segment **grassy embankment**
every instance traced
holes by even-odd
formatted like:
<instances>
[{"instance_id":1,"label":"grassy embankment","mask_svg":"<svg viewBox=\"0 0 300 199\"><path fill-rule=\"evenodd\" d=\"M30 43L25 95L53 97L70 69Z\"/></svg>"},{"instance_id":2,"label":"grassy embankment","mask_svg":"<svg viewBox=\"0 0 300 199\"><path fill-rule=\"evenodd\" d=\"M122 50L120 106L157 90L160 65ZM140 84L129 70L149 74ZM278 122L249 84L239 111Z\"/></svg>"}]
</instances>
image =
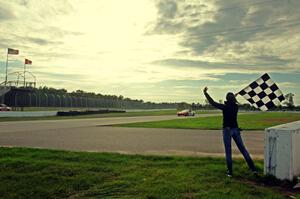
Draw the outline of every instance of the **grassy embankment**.
<instances>
[{"instance_id":1,"label":"grassy embankment","mask_svg":"<svg viewBox=\"0 0 300 199\"><path fill-rule=\"evenodd\" d=\"M135 123L125 124L116 125L116 126L127 127L131 127L154 128L168 128L191 129L220 129L222 126L222 116L209 116L211 117L199 118L192 118L184 120L178 119L164 121L148 122ZM281 124L295 121L300 120L300 113L271 112L263 112L265 113L243 114L239 115L238 120L239 124L242 129L249 130L262 130L269 127Z\"/></svg>"},{"instance_id":2,"label":"grassy embankment","mask_svg":"<svg viewBox=\"0 0 300 199\"><path fill-rule=\"evenodd\" d=\"M299 193L288 191L288 187L293 185L289 183L285 184L286 188L279 188L279 184L284 184L270 178L264 177L255 177L249 172L245 162L240 159L234 159L234 178L229 178L225 177L225 164L224 159L220 158L167 157L163 156L124 155L103 153L69 152L49 150L18 148L0 148L0 197L8 199L13 198L126 198L228 198L274 198L285 198L289 195L293 195L300 199ZM263 161L259 160L255 162L261 171L262 169Z\"/></svg>"}]
</instances>

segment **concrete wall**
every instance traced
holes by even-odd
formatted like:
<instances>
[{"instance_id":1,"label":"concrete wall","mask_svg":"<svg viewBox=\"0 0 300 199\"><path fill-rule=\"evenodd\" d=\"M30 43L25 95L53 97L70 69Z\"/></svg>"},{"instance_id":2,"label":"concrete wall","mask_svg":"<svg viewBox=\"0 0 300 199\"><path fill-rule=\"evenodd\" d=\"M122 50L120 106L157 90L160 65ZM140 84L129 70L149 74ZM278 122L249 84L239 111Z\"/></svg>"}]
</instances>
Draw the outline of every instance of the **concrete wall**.
<instances>
[{"instance_id":1,"label":"concrete wall","mask_svg":"<svg viewBox=\"0 0 300 199\"><path fill-rule=\"evenodd\" d=\"M55 116L57 113L57 111L35 111L30 112L24 111L25 112L19 111L0 111L0 117L33 117L50 116Z\"/></svg>"}]
</instances>

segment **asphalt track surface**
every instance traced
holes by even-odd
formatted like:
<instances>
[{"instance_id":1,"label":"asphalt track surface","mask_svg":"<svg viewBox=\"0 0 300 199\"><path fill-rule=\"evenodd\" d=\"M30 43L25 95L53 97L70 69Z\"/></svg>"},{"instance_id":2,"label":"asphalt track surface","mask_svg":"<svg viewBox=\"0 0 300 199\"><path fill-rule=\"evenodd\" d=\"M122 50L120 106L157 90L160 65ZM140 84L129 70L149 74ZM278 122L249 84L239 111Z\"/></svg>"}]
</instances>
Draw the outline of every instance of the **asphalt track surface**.
<instances>
[{"instance_id":1,"label":"asphalt track surface","mask_svg":"<svg viewBox=\"0 0 300 199\"><path fill-rule=\"evenodd\" d=\"M224 156L224 149L222 141L222 135L220 130L199 130L177 129L125 128L127 127L112 127L108 125L125 123L176 119L176 116L144 116L142 117L126 117L104 118L75 119L61 120L20 121L12 122L0 122L0 146L7 146L28 147L69 150L76 151L109 152L114 152L128 154L174 155L189 156ZM262 158L264 149L264 131L243 131L242 135L245 144L252 156L258 158ZM234 156L241 156L233 141L232 143ZM209 115L200 115L197 117L204 117Z\"/></svg>"}]
</instances>

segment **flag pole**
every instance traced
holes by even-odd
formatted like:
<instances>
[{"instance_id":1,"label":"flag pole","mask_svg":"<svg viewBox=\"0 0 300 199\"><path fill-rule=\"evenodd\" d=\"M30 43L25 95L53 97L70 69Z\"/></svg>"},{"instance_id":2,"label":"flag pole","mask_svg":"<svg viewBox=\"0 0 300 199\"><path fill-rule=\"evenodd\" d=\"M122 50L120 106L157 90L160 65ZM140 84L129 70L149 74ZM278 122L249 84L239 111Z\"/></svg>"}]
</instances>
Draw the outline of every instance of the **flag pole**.
<instances>
[{"instance_id":1,"label":"flag pole","mask_svg":"<svg viewBox=\"0 0 300 199\"><path fill-rule=\"evenodd\" d=\"M5 83L5 87L7 85L8 71L8 51L7 49L7 53L6 66L6 70Z\"/></svg>"}]
</instances>

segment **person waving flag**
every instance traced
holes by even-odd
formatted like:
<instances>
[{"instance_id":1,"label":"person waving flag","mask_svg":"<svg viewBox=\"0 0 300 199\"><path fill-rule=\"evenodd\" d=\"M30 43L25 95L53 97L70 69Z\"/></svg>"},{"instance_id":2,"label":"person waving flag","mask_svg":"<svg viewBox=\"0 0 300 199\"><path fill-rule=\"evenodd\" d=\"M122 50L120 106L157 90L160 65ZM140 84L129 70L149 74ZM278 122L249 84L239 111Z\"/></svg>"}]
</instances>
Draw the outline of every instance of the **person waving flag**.
<instances>
[{"instance_id":1,"label":"person waving flag","mask_svg":"<svg viewBox=\"0 0 300 199\"><path fill-rule=\"evenodd\" d=\"M208 89L206 86L203 90L205 96L209 103L216 108L221 110L223 115L223 141L225 149L225 153L227 169L227 176L232 178L233 172L232 152L231 143L232 139L234 140L238 148L244 157L250 169L254 175L257 175L258 171L252 159L243 142L239 127L237 117L238 119L238 110L239 108L237 103L236 96L231 92L226 93L226 101L223 103L216 103L208 93Z\"/></svg>"}]
</instances>

